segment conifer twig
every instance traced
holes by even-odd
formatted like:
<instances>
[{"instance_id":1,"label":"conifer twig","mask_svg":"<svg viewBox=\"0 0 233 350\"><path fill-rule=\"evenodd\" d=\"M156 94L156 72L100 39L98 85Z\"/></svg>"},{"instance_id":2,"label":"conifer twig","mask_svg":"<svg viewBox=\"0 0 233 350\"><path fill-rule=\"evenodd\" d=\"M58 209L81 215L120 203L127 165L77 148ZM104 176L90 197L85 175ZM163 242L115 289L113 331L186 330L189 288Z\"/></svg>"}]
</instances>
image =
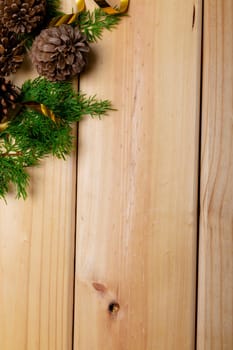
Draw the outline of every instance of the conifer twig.
<instances>
[{"instance_id":1,"label":"conifer twig","mask_svg":"<svg viewBox=\"0 0 233 350\"><path fill-rule=\"evenodd\" d=\"M102 9L98 8L93 11L94 12L87 11L81 12L78 18L77 22L74 23L75 25L79 25L80 29L86 37L88 42L95 42L100 39L102 38L102 34L104 29L111 30L117 26L117 25L120 21L123 15L124 14L110 15L105 13Z\"/></svg>"}]
</instances>

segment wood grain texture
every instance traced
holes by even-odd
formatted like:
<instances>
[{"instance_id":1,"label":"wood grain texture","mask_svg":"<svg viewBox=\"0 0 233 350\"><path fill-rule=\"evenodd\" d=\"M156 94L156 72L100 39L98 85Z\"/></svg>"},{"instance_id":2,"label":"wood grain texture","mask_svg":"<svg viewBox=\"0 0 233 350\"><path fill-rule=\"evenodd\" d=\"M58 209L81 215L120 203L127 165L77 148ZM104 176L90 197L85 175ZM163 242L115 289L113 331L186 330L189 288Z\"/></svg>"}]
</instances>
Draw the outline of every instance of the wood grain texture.
<instances>
[{"instance_id":1,"label":"wood grain texture","mask_svg":"<svg viewBox=\"0 0 233 350\"><path fill-rule=\"evenodd\" d=\"M201 204L199 282L198 315L198 350L233 350L233 344L233 208L233 15L233 4L232 0L219 1L215 0L205 0L204 37L203 111L201 178Z\"/></svg>"},{"instance_id":2,"label":"wood grain texture","mask_svg":"<svg viewBox=\"0 0 233 350\"><path fill-rule=\"evenodd\" d=\"M13 193L7 197L7 205L2 201L0 205L0 350L71 350L72 346L73 291L75 211L76 156L74 152L67 162L50 158L41 164L39 168L31 170L31 185L29 191L29 198L25 201L16 199ZM18 84L24 80L36 75L26 64L14 79ZM65 6L69 12L74 7L75 1L66 1Z\"/></svg>"},{"instance_id":3,"label":"wood grain texture","mask_svg":"<svg viewBox=\"0 0 233 350\"><path fill-rule=\"evenodd\" d=\"M201 54L201 1L181 0L146 0L142 1L131 1L129 12L130 17L124 19L116 31L104 35L103 41L94 46L91 66L81 78L81 91L111 99L118 110L102 120L86 120L81 123L79 131L77 233L75 327L74 350L166 350L170 349L189 350L194 349L195 321L197 202L200 72ZM112 302L120 303L111 314L108 309Z\"/></svg>"}]
</instances>

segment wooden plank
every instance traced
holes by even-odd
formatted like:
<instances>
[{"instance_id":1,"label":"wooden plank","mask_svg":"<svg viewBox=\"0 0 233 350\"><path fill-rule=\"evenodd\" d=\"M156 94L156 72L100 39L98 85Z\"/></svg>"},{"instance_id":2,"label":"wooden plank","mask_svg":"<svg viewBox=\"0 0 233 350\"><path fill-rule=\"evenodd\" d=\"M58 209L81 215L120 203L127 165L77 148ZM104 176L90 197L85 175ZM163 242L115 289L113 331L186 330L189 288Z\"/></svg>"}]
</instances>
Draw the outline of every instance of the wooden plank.
<instances>
[{"instance_id":1,"label":"wooden plank","mask_svg":"<svg viewBox=\"0 0 233 350\"><path fill-rule=\"evenodd\" d=\"M233 6L232 0L219 1L215 0L205 0L204 35L203 115L201 175L201 209L200 232L200 244L198 322L198 350L233 350L233 241L232 237L233 229L233 133L232 125L233 105Z\"/></svg>"},{"instance_id":2,"label":"wooden plank","mask_svg":"<svg viewBox=\"0 0 233 350\"><path fill-rule=\"evenodd\" d=\"M31 185L29 191L29 197L25 202L16 200L13 193L7 197L7 206L4 202L0 202L0 350L23 350L42 349L71 350L72 346L73 292L73 278L75 210L76 156L74 152L67 162L50 158L38 168L31 171ZM28 66L24 68L17 76L17 84L30 77ZM71 0L66 2L67 11L71 11L76 1ZM31 75L36 76L35 72Z\"/></svg>"},{"instance_id":3,"label":"wooden plank","mask_svg":"<svg viewBox=\"0 0 233 350\"><path fill-rule=\"evenodd\" d=\"M104 36L104 40L93 47L93 57L90 70L81 77L81 90L91 94L97 93L99 97L112 99L118 111L100 121L87 120L81 124L79 136L76 276L75 331L74 350L94 349L131 350L142 350L194 349L195 320L197 201L200 69L201 57L201 1L181 0L146 0L142 1L131 1L129 13L117 30ZM109 313L109 304L115 301L120 305Z\"/></svg>"}]
</instances>

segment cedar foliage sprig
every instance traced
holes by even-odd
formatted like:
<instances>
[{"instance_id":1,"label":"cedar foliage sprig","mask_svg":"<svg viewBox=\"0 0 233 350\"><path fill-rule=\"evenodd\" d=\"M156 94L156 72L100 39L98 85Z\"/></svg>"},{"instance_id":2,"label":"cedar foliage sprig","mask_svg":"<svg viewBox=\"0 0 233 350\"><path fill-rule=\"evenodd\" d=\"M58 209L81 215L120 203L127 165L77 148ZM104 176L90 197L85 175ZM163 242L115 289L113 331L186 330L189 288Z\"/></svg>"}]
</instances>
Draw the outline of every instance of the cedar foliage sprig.
<instances>
[{"instance_id":1,"label":"cedar foliage sprig","mask_svg":"<svg viewBox=\"0 0 233 350\"><path fill-rule=\"evenodd\" d=\"M15 187L17 198L26 198L29 179L27 168L39 164L41 159L51 154L56 157L64 159L71 152L73 145L72 129L71 124L79 121L86 115L99 118L113 109L110 101L106 100L99 100L94 96L89 97L84 94L75 92L72 86L71 82L51 82L44 78L40 77L33 80L28 80L23 84L17 104L16 113L9 115L10 119L7 123L7 128L0 132L0 198L5 199L7 194L13 185ZM123 14L113 15L109 15L100 9L96 9L92 12L88 11L81 12L77 17L77 20L70 25L74 26L78 25L82 33L86 36L86 40L91 43L96 41L102 38L103 29L112 30L120 21ZM64 15L59 8L60 0L46 0L46 16L42 26L29 35L21 35L19 39L22 40L26 48L30 48L35 37L39 34L41 30L49 25L50 20L55 17ZM45 106L55 118L52 118L42 113L41 105Z\"/></svg>"},{"instance_id":2,"label":"cedar foliage sprig","mask_svg":"<svg viewBox=\"0 0 233 350\"><path fill-rule=\"evenodd\" d=\"M83 94L77 93L73 90L71 82L51 82L41 77L32 80L28 80L23 84L19 101L21 105L21 110L17 115L9 124L8 128L1 133L0 146L0 198L4 199L12 183L16 188L17 198L21 197L26 198L29 178L26 168L34 165L38 165L41 159L51 154L56 157L65 159L72 149L73 141L71 123L80 121L84 116L89 114L93 117L101 117L113 108L108 100L97 100L96 96L88 97ZM55 122L45 115L31 108L29 102L32 101L39 104L43 104L55 114L56 118Z\"/></svg>"},{"instance_id":3,"label":"cedar foliage sprig","mask_svg":"<svg viewBox=\"0 0 233 350\"><path fill-rule=\"evenodd\" d=\"M55 113L55 115L64 121L73 122L80 121L84 115L89 115L92 117L100 117L106 115L107 111L113 110L110 100L98 100L95 96L87 97L85 94L77 93L73 90L71 82L51 82L44 78L40 77L33 80L29 80L23 84L22 88L21 101L25 103L26 102L34 101L45 105Z\"/></svg>"},{"instance_id":4,"label":"cedar foliage sprig","mask_svg":"<svg viewBox=\"0 0 233 350\"><path fill-rule=\"evenodd\" d=\"M97 8L92 11L87 10L82 12L78 15L77 20L72 23L72 26L79 26L82 33L86 36L86 40L91 43L96 42L102 38L102 34L105 29L110 31L116 27L120 23L121 19L126 14L116 14L112 15L105 13L101 8ZM60 0L47 0L47 12L45 22L47 25L52 18L57 17L64 15L64 13L60 10L59 6ZM26 48L29 49L32 45L36 32L30 35L26 35L22 36L22 40L24 40Z\"/></svg>"},{"instance_id":5,"label":"cedar foliage sprig","mask_svg":"<svg viewBox=\"0 0 233 350\"><path fill-rule=\"evenodd\" d=\"M100 39L102 38L102 34L104 29L111 30L117 26L121 19L124 15L122 14L109 15L99 8L97 8L93 10L95 11L89 12L91 11L85 11L80 13L76 22L74 22L74 25L78 25L83 34L86 36L88 42L96 42Z\"/></svg>"}]
</instances>

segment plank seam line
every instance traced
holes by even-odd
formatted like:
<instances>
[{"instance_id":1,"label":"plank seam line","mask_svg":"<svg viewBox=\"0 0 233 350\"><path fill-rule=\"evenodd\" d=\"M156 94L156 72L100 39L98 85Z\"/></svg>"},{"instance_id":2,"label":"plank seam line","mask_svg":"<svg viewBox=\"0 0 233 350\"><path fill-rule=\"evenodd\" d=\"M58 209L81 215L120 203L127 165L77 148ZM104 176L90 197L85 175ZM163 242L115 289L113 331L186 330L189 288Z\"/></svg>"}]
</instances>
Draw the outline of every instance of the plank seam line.
<instances>
[{"instance_id":1,"label":"plank seam line","mask_svg":"<svg viewBox=\"0 0 233 350\"><path fill-rule=\"evenodd\" d=\"M194 350L198 350L197 345L198 347L198 302L199 280L199 252L200 230L200 224L201 202L201 161L202 139L202 122L203 118L202 114L203 96L203 73L204 43L204 25L205 25L204 21L205 7L204 5L206 0L202 0L201 5L202 5L201 34L201 51L200 74L200 96L199 119L199 131L198 154L198 177L197 200L197 229L196 252L196 290L195 313L195 337Z\"/></svg>"},{"instance_id":2,"label":"plank seam line","mask_svg":"<svg viewBox=\"0 0 233 350\"><path fill-rule=\"evenodd\" d=\"M71 349L74 350L74 343L75 323L75 315L76 295L76 282L75 284L76 278L76 252L77 232L77 220L78 192L78 143L79 137L78 139L79 129L79 125L77 122L76 137L76 160L75 173L76 177L75 186L75 200L74 211L75 215L74 226L74 248L73 273L73 298L72 319L72 332ZM79 74L78 81L78 91L80 91L80 76Z\"/></svg>"}]
</instances>

